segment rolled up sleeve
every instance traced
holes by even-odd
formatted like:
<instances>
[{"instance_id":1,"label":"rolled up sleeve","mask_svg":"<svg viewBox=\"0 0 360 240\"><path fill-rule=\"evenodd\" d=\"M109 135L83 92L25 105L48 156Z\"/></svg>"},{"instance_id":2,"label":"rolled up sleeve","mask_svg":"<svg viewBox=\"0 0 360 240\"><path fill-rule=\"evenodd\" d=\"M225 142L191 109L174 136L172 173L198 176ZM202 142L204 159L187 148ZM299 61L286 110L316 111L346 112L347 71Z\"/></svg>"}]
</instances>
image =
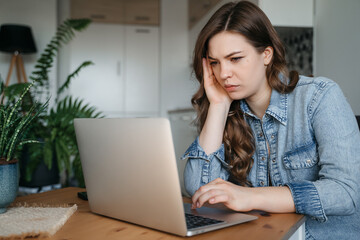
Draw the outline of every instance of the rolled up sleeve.
<instances>
[{"instance_id":1,"label":"rolled up sleeve","mask_svg":"<svg viewBox=\"0 0 360 240\"><path fill-rule=\"evenodd\" d=\"M296 212L300 214L309 215L314 219L318 220L321 222L325 222L327 219L317 190L312 182L304 181L302 182L294 182L286 184L289 188L293 197L294 202L295 206Z\"/></svg>"},{"instance_id":2,"label":"rolled up sleeve","mask_svg":"<svg viewBox=\"0 0 360 240\"><path fill-rule=\"evenodd\" d=\"M223 180L227 180L229 176L228 170L230 166L225 162L224 151L224 146L223 144L214 152L208 155L205 152L199 144L199 138L197 137L195 141L189 147L181 158L183 160L187 160L184 172L184 182L186 191L192 196L200 187L218 178L222 178Z\"/></svg>"}]
</instances>

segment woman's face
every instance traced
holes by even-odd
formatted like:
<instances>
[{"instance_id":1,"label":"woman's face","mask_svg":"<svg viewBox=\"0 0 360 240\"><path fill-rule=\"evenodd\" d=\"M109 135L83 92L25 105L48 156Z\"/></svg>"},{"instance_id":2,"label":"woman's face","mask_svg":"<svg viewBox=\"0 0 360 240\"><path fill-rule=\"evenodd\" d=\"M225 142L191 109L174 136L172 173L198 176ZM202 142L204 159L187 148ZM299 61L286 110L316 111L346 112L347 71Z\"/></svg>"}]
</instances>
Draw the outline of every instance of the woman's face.
<instances>
[{"instance_id":1,"label":"woman's face","mask_svg":"<svg viewBox=\"0 0 360 240\"><path fill-rule=\"evenodd\" d=\"M227 92L232 100L247 99L245 100L255 101L261 97L265 91L270 91L270 88L266 79L266 65L268 65L272 56L272 48L268 47L264 52L260 53L250 44L247 41L245 37L238 33L228 32L224 31L212 37L209 42L208 61L217 80L220 84Z\"/></svg>"}]
</instances>

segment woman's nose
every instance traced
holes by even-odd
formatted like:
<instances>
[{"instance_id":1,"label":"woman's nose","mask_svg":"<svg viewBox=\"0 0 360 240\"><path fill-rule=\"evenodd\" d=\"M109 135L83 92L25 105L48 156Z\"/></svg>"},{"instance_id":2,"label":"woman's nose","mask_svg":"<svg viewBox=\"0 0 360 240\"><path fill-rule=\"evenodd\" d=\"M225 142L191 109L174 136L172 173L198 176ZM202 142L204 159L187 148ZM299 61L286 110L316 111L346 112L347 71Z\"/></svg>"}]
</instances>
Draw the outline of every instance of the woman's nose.
<instances>
[{"instance_id":1,"label":"woman's nose","mask_svg":"<svg viewBox=\"0 0 360 240\"><path fill-rule=\"evenodd\" d=\"M229 66L226 64L222 64L220 70L220 77L222 80L226 80L228 78L232 76L232 72L230 66Z\"/></svg>"}]
</instances>

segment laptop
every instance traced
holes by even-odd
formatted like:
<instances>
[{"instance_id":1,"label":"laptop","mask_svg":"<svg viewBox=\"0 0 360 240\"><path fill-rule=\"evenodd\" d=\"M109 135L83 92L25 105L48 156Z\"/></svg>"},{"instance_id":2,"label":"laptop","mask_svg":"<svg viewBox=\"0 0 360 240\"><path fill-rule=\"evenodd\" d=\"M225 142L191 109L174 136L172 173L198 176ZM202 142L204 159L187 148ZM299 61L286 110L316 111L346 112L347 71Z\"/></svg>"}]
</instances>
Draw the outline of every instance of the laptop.
<instances>
[{"instance_id":1,"label":"laptop","mask_svg":"<svg viewBox=\"0 0 360 240\"><path fill-rule=\"evenodd\" d=\"M246 222L257 219L258 217L223 209L203 207L195 210L191 209L191 204L183 204L169 119L163 118L104 118L102 119L75 119L74 123L90 209L94 213L158 230L182 236L190 236Z\"/></svg>"}]
</instances>

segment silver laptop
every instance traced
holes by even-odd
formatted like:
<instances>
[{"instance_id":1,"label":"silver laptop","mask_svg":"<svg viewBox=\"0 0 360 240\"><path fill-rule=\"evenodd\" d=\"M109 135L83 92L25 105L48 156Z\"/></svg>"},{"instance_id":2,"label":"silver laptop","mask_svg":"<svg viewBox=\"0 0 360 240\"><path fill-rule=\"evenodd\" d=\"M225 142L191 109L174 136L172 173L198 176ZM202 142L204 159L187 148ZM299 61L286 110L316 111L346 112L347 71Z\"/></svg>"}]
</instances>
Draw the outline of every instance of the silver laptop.
<instances>
[{"instance_id":1,"label":"silver laptop","mask_svg":"<svg viewBox=\"0 0 360 240\"><path fill-rule=\"evenodd\" d=\"M90 208L92 212L117 219L182 236L190 236L257 219L255 216L238 213L228 210L203 207L192 211L190 204L183 204L169 120L164 118L121 118L117 119L75 119L74 123ZM190 226L192 221L199 220L186 220L186 218L199 218L208 223L201 223Z\"/></svg>"}]
</instances>

